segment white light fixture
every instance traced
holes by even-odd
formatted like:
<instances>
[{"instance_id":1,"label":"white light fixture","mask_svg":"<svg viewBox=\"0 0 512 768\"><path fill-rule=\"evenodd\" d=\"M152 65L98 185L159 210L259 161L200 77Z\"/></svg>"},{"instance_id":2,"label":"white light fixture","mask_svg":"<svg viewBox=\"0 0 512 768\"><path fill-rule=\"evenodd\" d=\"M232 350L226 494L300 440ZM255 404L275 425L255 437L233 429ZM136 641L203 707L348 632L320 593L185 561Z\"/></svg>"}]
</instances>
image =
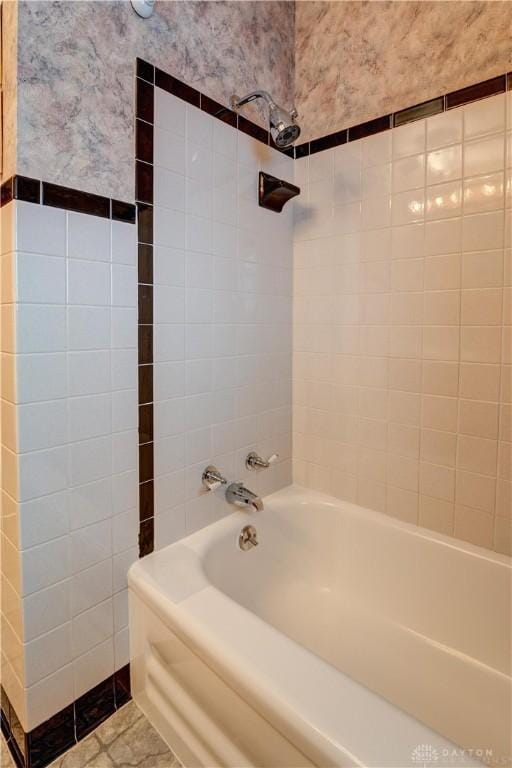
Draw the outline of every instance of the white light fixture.
<instances>
[{"instance_id":1,"label":"white light fixture","mask_svg":"<svg viewBox=\"0 0 512 768\"><path fill-rule=\"evenodd\" d=\"M131 4L134 10L137 14L143 18L148 18L152 15L154 8L155 0L131 0Z\"/></svg>"}]
</instances>

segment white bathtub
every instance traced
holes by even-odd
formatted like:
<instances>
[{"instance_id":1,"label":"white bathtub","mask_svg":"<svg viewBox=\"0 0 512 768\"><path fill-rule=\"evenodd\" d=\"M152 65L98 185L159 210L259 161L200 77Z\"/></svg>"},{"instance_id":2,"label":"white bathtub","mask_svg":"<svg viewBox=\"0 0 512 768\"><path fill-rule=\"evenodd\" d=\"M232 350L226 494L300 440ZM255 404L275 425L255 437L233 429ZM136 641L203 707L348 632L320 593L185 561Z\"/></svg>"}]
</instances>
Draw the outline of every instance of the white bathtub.
<instances>
[{"instance_id":1,"label":"white bathtub","mask_svg":"<svg viewBox=\"0 0 512 768\"><path fill-rule=\"evenodd\" d=\"M132 687L134 698L186 766L392 766L475 766L484 762L502 766L510 763L511 681L511 560L321 494L291 487L266 498L264 512L238 512L136 563L129 572ZM243 553L237 546L239 530L250 521L258 531L260 546Z\"/></svg>"}]
</instances>

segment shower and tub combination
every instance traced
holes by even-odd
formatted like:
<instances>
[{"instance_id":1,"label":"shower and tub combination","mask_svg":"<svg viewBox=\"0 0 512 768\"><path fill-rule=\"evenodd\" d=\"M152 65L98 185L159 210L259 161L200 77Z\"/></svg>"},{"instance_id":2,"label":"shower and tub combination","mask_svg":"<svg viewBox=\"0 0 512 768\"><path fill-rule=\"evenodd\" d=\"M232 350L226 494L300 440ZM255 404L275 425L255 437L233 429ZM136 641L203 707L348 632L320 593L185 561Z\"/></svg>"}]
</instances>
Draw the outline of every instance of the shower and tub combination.
<instances>
[{"instance_id":1,"label":"shower and tub combination","mask_svg":"<svg viewBox=\"0 0 512 768\"><path fill-rule=\"evenodd\" d=\"M510 51L511 3L353 2L44 2L1 2L1 408L0 539L1 727L18 768L45 768L85 738L77 759L104 745L114 764L132 735L135 763L174 761L135 704L143 710L185 766L390 766L511 766L512 369L512 80ZM122 709L98 734L92 731Z\"/></svg>"},{"instance_id":2,"label":"shower and tub combination","mask_svg":"<svg viewBox=\"0 0 512 768\"><path fill-rule=\"evenodd\" d=\"M510 685L510 563L508 559L316 492L291 486L265 498L265 510L238 512L136 563L129 572L133 690L135 700L186 766L373 766L377 768L422 765L435 757L436 766L475 766L508 756L511 712ZM250 524L258 546L239 546L240 533Z\"/></svg>"},{"instance_id":3,"label":"shower and tub combination","mask_svg":"<svg viewBox=\"0 0 512 768\"><path fill-rule=\"evenodd\" d=\"M283 244L291 231L290 206L280 216L257 209L255 174L274 172L287 200L300 192L295 206L294 475L289 472L289 447L266 459L253 450L230 466L193 466L197 499L214 511L193 532L134 564L129 573L132 690L135 700L186 766L367 766L395 768L414 765L473 766L511 763L511 562L506 555L481 546L456 515L486 509L485 491L501 492L504 463L480 470L469 435L481 433L450 422L452 410L480 397L468 382L452 386L452 339L459 369L495 361L479 356L474 326L488 327L477 309L472 320L465 296L444 254L460 250L469 266L475 250L503 249L507 223L494 230L503 201L503 159L488 161L491 141L504 141L505 94L473 105L380 131L371 123L293 149L295 167L277 150L291 147L300 134L296 112L282 110L264 90L230 100L234 110L260 97L268 104L271 147L237 136L238 184L253 208L239 210L262 236L267 225ZM268 264L279 251L267 237L267 250L254 256ZM218 305L220 321L240 322L236 309L231 315ZM265 309L255 306L250 322L265 322ZM437 321L418 314L417 306L441 313ZM255 440L254 446L274 451L273 439ZM259 397L271 396L271 382L259 388ZM380 444L389 420L390 447ZM453 443L460 458L445 459ZM178 102L174 98L161 113L170 114ZM254 412L243 393L239 393L247 413ZM273 482L266 473L278 469L283 473ZM443 521L451 506L456 522ZM242 316L239 339L248 337Z\"/></svg>"}]
</instances>

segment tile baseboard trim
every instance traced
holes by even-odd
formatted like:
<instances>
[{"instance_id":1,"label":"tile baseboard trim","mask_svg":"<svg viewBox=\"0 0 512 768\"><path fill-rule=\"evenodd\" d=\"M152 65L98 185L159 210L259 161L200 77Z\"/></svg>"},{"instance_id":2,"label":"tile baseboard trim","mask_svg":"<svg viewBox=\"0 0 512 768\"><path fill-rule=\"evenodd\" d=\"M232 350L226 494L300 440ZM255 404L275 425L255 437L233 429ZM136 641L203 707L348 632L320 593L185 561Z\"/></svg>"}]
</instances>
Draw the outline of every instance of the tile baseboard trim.
<instances>
[{"instance_id":1,"label":"tile baseboard trim","mask_svg":"<svg viewBox=\"0 0 512 768\"><path fill-rule=\"evenodd\" d=\"M0 687L1 706L0 711L1 729L15 764L19 768L44 768L88 735L104 721L131 699L130 676L130 667L126 665L28 733L24 732L16 713L4 689Z\"/></svg>"},{"instance_id":2,"label":"tile baseboard trim","mask_svg":"<svg viewBox=\"0 0 512 768\"><path fill-rule=\"evenodd\" d=\"M134 204L117 200L51 183L41 180L19 175L14 175L1 184L0 191L0 208L13 200L17 200L59 208L70 211L93 215L118 221L135 224L136 218L136 209Z\"/></svg>"},{"instance_id":3,"label":"tile baseboard trim","mask_svg":"<svg viewBox=\"0 0 512 768\"><path fill-rule=\"evenodd\" d=\"M509 72L498 76L431 99L427 101L338 131L329 135L311 140L295 146L293 155L296 160L312 154L385 131L421 119L428 117L492 96L512 90L512 73Z\"/></svg>"}]
</instances>

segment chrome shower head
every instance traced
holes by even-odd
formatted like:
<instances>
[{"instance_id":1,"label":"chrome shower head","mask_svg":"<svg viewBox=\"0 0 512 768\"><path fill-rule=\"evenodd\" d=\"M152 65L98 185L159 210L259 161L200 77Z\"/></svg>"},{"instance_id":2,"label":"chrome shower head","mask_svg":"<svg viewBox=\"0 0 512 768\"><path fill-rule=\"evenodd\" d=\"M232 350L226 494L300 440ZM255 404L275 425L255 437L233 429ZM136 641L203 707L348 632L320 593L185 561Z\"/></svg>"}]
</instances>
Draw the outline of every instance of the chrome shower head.
<instances>
[{"instance_id":1,"label":"chrome shower head","mask_svg":"<svg viewBox=\"0 0 512 768\"><path fill-rule=\"evenodd\" d=\"M231 106L236 112L245 104L260 98L264 99L267 103L269 108L269 124L270 132L275 143L280 148L285 148L293 144L299 136L301 131L300 127L295 121L297 117L297 110L294 108L289 112L275 103L268 92L261 90L257 90L241 98L235 95L231 96Z\"/></svg>"}]
</instances>

